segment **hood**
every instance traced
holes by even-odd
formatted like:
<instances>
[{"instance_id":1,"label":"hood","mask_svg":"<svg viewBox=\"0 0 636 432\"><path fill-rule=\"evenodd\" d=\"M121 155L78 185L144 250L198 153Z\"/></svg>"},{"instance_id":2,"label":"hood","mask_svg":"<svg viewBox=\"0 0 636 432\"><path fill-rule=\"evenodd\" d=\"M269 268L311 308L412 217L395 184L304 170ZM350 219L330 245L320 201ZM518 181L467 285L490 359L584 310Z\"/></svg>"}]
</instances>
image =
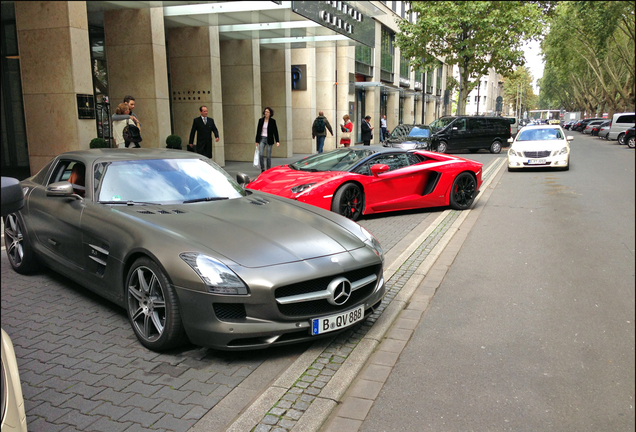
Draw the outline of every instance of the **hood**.
<instances>
[{"instance_id":1,"label":"hood","mask_svg":"<svg viewBox=\"0 0 636 432\"><path fill-rule=\"evenodd\" d=\"M557 151L568 145L566 140L542 140L538 141L518 141L514 142L511 148L517 151L525 152L526 151L537 151L542 150Z\"/></svg>"},{"instance_id":2,"label":"hood","mask_svg":"<svg viewBox=\"0 0 636 432\"><path fill-rule=\"evenodd\" d=\"M349 251L365 246L360 239L334 222L313 212L304 209L284 199L263 194L255 193L246 197L222 201L197 203L169 206L114 206L113 209L138 219L144 224L152 224L172 238L171 242L183 249L175 252L200 252L213 251L218 258L224 257L245 267L262 267L310 259Z\"/></svg>"},{"instance_id":3,"label":"hood","mask_svg":"<svg viewBox=\"0 0 636 432\"><path fill-rule=\"evenodd\" d=\"M260 175L246 187L249 189L257 190L285 197L289 197L293 195L291 191L292 187L310 183L317 183L326 181L344 175L346 172L338 171L310 172L291 169L287 166L282 166L271 169Z\"/></svg>"}]
</instances>

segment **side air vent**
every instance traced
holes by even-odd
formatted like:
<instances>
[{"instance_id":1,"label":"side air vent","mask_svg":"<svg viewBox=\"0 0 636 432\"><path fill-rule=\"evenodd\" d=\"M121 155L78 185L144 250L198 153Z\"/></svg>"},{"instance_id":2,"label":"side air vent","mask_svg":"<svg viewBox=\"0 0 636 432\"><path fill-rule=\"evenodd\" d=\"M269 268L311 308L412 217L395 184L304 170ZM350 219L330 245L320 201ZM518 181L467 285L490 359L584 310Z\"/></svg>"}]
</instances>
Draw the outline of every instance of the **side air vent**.
<instances>
[{"instance_id":1,"label":"side air vent","mask_svg":"<svg viewBox=\"0 0 636 432\"><path fill-rule=\"evenodd\" d=\"M89 243L89 259L93 262L89 262L88 267L96 273L99 277L103 277L104 275L107 264L107 260L109 255L109 249L108 245L103 245L100 247Z\"/></svg>"},{"instance_id":2,"label":"side air vent","mask_svg":"<svg viewBox=\"0 0 636 432\"><path fill-rule=\"evenodd\" d=\"M145 214L154 214L156 213L146 210L139 210L138 213Z\"/></svg>"},{"instance_id":3,"label":"side air vent","mask_svg":"<svg viewBox=\"0 0 636 432\"><path fill-rule=\"evenodd\" d=\"M250 199L249 198L249 202L252 204L257 205L262 205L269 204L269 201L262 198L255 197Z\"/></svg>"}]
</instances>

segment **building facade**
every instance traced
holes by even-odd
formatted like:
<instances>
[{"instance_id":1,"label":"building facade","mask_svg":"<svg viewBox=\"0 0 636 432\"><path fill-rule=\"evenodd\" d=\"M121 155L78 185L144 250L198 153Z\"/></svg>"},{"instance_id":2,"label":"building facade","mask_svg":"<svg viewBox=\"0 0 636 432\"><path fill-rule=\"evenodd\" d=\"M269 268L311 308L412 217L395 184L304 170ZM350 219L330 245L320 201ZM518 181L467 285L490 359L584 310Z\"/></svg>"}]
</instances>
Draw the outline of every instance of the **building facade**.
<instances>
[{"instance_id":1,"label":"building facade","mask_svg":"<svg viewBox=\"0 0 636 432\"><path fill-rule=\"evenodd\" d=\"M295 153L316 153L316 145L311 136L311 124L321 110L333 126L335 136L327 135L325 150L337 148L343 115L348 114L354 123L354 141L360 142L360 121L368 114L376 131L372 143L379 143L380 117L386 115L390 129L401 123L426 123L451 112L448 97L444 98L448 67L441 58L438 67L428 71L413 71L394 45L397 18L416 19L403 1L324 1L241 1L186 4L182 2L52 1L17 1L2 3L2 175L10 175L21 170L33 175L58 153L88 148L93 137L112 138L110 115L127 94L135 96L135 113L142 124L143 147L165 147L166 136L176 134L187 144L193 119L199 115L199 106L206 105L220 132L220 141L214 143L213 159L223 167L226 160L247 161L252 160L257 122L266 106L273 108L282 146L274 148L273 157L291 157Z\"/></svg>"}]
</instances>

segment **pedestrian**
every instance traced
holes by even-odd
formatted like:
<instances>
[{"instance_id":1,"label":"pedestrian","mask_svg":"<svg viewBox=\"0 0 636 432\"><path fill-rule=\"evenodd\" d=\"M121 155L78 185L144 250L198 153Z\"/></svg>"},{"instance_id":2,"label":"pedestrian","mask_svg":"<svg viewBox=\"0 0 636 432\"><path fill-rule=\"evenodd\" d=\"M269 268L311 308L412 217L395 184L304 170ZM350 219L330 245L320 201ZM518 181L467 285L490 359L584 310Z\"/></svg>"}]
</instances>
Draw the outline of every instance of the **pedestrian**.
<instances>
[{"instance_id":1,"label":"pedestrian","mask_svg":"<svg viewBox=\"0 0 636 432\"><path fill-rule=\"evenodd\" d=\"M135 98L131 95L126 95L123 100L123 101L127 106L129 110L129 114L118 114L116 109L116 114L112 116L113 124L115 121L128 120L126 119L132 120L139 129L141 129L141 125L136 115L132 112L135 107ZM124 141L126 149L131 145L131 141ZM134 148L140 148L139 143L132 143Z\"/></svg>"},{"instance_id":2,"label":"pedestrian","mask_svg":"<svg viewBox=\"0 0 636 432\"><path fill-rule=\"evenodd\" d=\"M381 141L384 141L388 139L388 134L389 134L387 126L387 120L386 115L383 115L381 119Z\"/></svg>"},{"instance_id":3,"label":"pedestrian","mask_svg":"<svg viewBox=\"0 0 636 432\"><path fill-rule=\"evenodd\" d=\"M219 133L213 119L208 116L208 110L206 106L202 106L199 108L200 116L196 117L193 121L188 144L189 148L194 148L194 139L196 133L196 152L209 158L212 159L213 152L212 133L214 133L216 142L219 142Z\"/></svg>"},{"instance_id":4,"label":"pedestrian","mask_svg":"<svg viewBox=\"0 0 636 432\"><path fill-rule=\"evenodd\" d=\"M324 115L323 111L319 111L319 115L314 121L312 125L312 139L316 138L317 150L318 153L322 153L326 136L327 130L333 135L332 127L327 119Z\"/></svg>"},{"instance_id":5,"label":"pedestrian","mask_svg":"<svg viewBox=\"0 0 636 432\"><path fill-rule=\"evenodd\" d=\"M361 125L361 135L364 147L365 146L369 146L371 141L373 137L373 132L374 127L370 125L371 116L367 115L368 116L365 116L364 120Z\"/></svg>"},{"instance_id":6,"label":"pedestrian","mask_svg":"<svg viewBox=\"0 0 636 432\"><path fill-rule=\"evenodd\" d=\"M255 141L256 145L259 149L259 160L261 172L265 172L265 151L267 151L267 169L271 169L271 156L273 144L276 143L276 147L280 146L278 128L277 130L276 121L272 118L274 115L274 111L270 107L266 107L263 112L263 117L259 121L257 127Z\"/></svg>"},{"instance_id":7,"label":"pedestrian","mask_svg":"<svg viewBox=\"0 0 636 432\"><path fill-rule=\"evenodd\" d=\"M139 123L136 117L130 115L130 111L129 106L125 103L120 103L117 107L114 114L112 124L115 141L118 148L128 147L130 143L126 143L123 136L123 131L126 125L134 123L139 128ZM114 120L116 116L124 118L121 120Z\"/></svg>"},{"instance_id":8,"label":"pedestrian","mask_svg":"<svg viewBox=\"0 0 636 432\"><path fill-rule=\"evenodd\" d=\"M343 123L340 127L343 134L339 143L345 147L349 147L351 143L351 134L353 130L353 125L348 114L343 115Z\"/></svg>"}]
</instances>

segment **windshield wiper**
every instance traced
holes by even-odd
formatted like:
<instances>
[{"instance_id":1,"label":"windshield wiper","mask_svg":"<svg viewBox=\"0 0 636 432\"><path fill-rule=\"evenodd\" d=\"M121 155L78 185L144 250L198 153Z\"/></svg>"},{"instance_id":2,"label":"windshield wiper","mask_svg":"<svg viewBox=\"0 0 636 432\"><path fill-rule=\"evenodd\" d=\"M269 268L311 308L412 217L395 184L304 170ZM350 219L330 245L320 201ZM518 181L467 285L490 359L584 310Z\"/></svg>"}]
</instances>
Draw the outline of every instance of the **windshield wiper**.
<instances>
[{"instance_id":1,"label":"windshield wiper","mask_svg":"<svg viewBox=\"0 0 636 432\"><path fill-rule=\"evenodd\" d=\"M114 201L98 201L98 203L103 204L124 204L129 206L140 205L162 205L162 203L150 202L144 202L128 200L128 201L121 200L118 200Z\"/></svg>"},{"instance_id":2,"label":"windshield wiper","mask_svg":"<svg viewBox=\"0 0 636 432\"><path fill-rule=\"evenodd\" d=\"M225 200L230 199L227 197L204 197L202 198L194 199L183 201L183 204L201 202L208 201L212 201Z\"/></svg>"}]
</instances>

